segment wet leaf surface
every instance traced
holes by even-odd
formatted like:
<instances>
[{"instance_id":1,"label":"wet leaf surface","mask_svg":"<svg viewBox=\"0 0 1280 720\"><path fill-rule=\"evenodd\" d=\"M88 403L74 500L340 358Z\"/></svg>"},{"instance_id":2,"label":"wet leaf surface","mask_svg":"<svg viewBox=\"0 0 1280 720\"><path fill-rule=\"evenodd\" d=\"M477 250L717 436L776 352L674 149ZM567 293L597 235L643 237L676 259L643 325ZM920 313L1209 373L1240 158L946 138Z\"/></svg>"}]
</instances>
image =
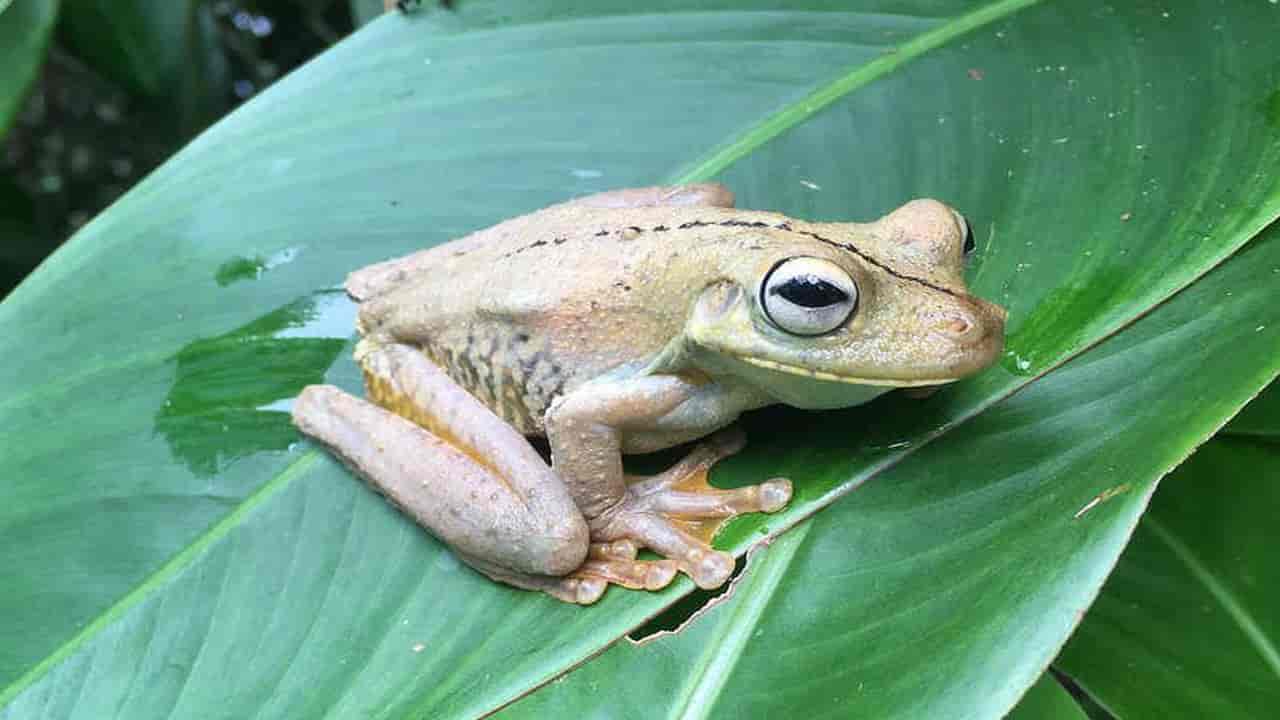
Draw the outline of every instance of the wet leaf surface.
<instances>
[{"instance_id":1,"label":"wet leaf surface","mask_svg":"<svg viewBox=\"0 0 1280 720\"><path fill-rule=\"evenodd\" d=\"M1088 602L1087 593L1040 594L1044 568L1068 567L1082 588L1097 587L1120 551L1157 469L1212 420L1219 422L1273 375L1275 323L1252 335L1259 284L1279 265L1264 242L1219 272L1248 274L1254 285L1196 283L1277 217L1280 133L1266 100L1280 83L1270 32L1280 10L1264 3L1113 6L1080 2L766 2L472 2L450 12L382 17L218 123L78 234L1 305L0 438L9 480L0 486L0 566L21 569L0 600L0 717L306 716L467 717L494 710L583 661L689 592L686 582L652 596L614 591L585 611L480 579L311 444L284 441L280 397L320 375L355 392L360 380L346 352L352 307L331 291L351 269L444 240L578 193L714 175L737 190L740 204L816 219L872 218L915 196L938 196L965 210L980 238L969 284L1010 310L1008 354L1000 366L922 402L893 397L851 411L811 414L777 409L747 420L754 444L714 474L726 486L789 474L799 490L786 513L734 523L717 543L737 552L798 522L796 553L760 613L761 623L798 622L806 633L859 639L853 665L794 650L788 662L818 678L882 678L875 706L905 718L951 683L921 657L982 657L969 681L990 691L986 707L1007 707L1035 680ZM869 582L866 563L814 585L804 568L853 561L849 547L912 556L941 537L947 564L884 566L880 595L848 596L841 581ZM1221 392L1202 396L1181 374L1193 359L1217 358L1226 342ZM1146 336L1166 299L1192 285L1196 311ZM724 677L763 692L778 663L759 659ZM968 615L1036 629L1026 637L970 627ZM1085 414L1091 440L1073 449L1061 423ZM949 605L939 626L939 589L976 593L975 604ZM1170 414L1187 413L1154 452L1134 439L1154 437ZM903 672L935 672L931 695L907 690ZM1127 416L1108 403L1078 408L1077 393L1137 403ZM1131 488L1072 521L1093 496L1128 482ZM890 467L889 473L806 524L812 514ZM1050 370L1101 341L1103 345L1058 373ZM1075 466L1092 468L1086 479L1058 475ZM989 512L1001 522L964 533Z\"/></svg>"}]
</instances>

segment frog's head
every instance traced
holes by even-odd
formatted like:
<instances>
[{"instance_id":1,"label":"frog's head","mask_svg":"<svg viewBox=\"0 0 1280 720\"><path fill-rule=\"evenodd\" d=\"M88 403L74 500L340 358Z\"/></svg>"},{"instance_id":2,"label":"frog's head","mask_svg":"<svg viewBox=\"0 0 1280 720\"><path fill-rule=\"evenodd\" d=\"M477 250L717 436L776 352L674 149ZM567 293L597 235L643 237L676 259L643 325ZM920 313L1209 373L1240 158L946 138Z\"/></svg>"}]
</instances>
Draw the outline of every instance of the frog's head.
<instances>
[{"instance_id":1,"label":"frog's head","mask_svg":"<svg viewBox=\"0 0 1280 720\"><path fill-rule=\"evenodd\" d=\"M974 246L966 220L948 206L934 200L916 200L871 224L810 224L759 230L745 251L727 261L720 279L703 290L692 311L685 336L696 363L712 374L730 374L791 406L816 408L854 405L892 388L940 385L965 377L991 364L1002 351L1005 310L969 294L963 279L965 257Z\"/></svg>"}]
</instances>

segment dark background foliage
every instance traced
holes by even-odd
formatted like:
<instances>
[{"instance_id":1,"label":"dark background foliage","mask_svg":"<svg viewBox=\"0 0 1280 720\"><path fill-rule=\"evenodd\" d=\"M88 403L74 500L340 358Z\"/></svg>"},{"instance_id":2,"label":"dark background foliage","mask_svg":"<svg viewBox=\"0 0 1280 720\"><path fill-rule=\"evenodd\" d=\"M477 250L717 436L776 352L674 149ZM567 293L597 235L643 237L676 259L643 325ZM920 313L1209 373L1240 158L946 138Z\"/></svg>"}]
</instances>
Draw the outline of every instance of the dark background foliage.
<instances>
[{"instance_id":1,"label":"dark background foliage","mask_svg":"<svg viewBox=\"0 0 1280 720\"><path fill-rule=\"evenodd\" d=\"M344 0L242 0L137 2L113 3L109 0L64 0L47 56L7 136L0 126L0 215L22 230L0 239L0 299L57 246L197 134L233 108L354 30L352 4Z\"/></svg>"}]
</instances>

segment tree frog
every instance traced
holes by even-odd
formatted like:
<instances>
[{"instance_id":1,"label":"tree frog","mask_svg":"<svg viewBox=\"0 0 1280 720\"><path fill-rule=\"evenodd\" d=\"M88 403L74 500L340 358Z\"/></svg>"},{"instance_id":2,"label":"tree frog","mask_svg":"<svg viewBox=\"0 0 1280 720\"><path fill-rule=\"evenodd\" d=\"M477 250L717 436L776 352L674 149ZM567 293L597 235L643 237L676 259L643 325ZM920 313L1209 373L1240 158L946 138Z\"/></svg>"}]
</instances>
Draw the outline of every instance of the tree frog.
<instances>
[{"instance_id":1,"label":"tree frog","mask_svg":"<svg viewBox=\"0 0 1280 720\"><path fill-rule=\"evenodd\" d=\"M369 402L324 384L305 388L292 408L295 425L323 444L479 572L495 580L575 603L594 603L610 583L637 589L661 589L682 571L702 588L718 587L731 576L734 560L708 543L718 522L743 512L777 512L791 499L791 482L778 478L738 489L715 489L704 479L712 464L743 447L743 434L729 426L744 411L776 403L814 409L856 406L894 388L929 388L965 377L991 364L1002 350L1005 313L1000 307L969 294L962 275L971 239L965 218L938 200L915 200L867 224L807 222L771 212L733 209L733 193L717 183L608 191L544 209L426 250L357 270L346 281L347 292L359 303L355 357L363 370ZM620 455L664 449L710 435L709 439L665 472L644 478L626 474ZM525 437L544 435L550 447L550 465ZM661 559L638 559L644 547Z\"/></svg>"}]
</instances>

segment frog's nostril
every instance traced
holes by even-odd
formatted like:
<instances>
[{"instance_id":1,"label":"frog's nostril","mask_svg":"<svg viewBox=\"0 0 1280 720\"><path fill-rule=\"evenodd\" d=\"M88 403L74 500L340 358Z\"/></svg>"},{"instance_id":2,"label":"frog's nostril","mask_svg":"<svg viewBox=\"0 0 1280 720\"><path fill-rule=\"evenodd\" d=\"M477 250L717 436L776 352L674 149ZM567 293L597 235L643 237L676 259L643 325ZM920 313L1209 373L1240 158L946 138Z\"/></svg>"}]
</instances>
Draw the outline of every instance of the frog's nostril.
<instances>
[{"instance_id":1,"label":"frog's nostril","mask_svg":"<svg viewBox=\"0 0 1280 720\"><path fill-rule=\"evenodd\" d=\"M975 324L972 319L961 315L948 314L940 317L935 324L935 329L943 334L956 339L962 339L972 331Z\"/></svg>"}]
</instances>

